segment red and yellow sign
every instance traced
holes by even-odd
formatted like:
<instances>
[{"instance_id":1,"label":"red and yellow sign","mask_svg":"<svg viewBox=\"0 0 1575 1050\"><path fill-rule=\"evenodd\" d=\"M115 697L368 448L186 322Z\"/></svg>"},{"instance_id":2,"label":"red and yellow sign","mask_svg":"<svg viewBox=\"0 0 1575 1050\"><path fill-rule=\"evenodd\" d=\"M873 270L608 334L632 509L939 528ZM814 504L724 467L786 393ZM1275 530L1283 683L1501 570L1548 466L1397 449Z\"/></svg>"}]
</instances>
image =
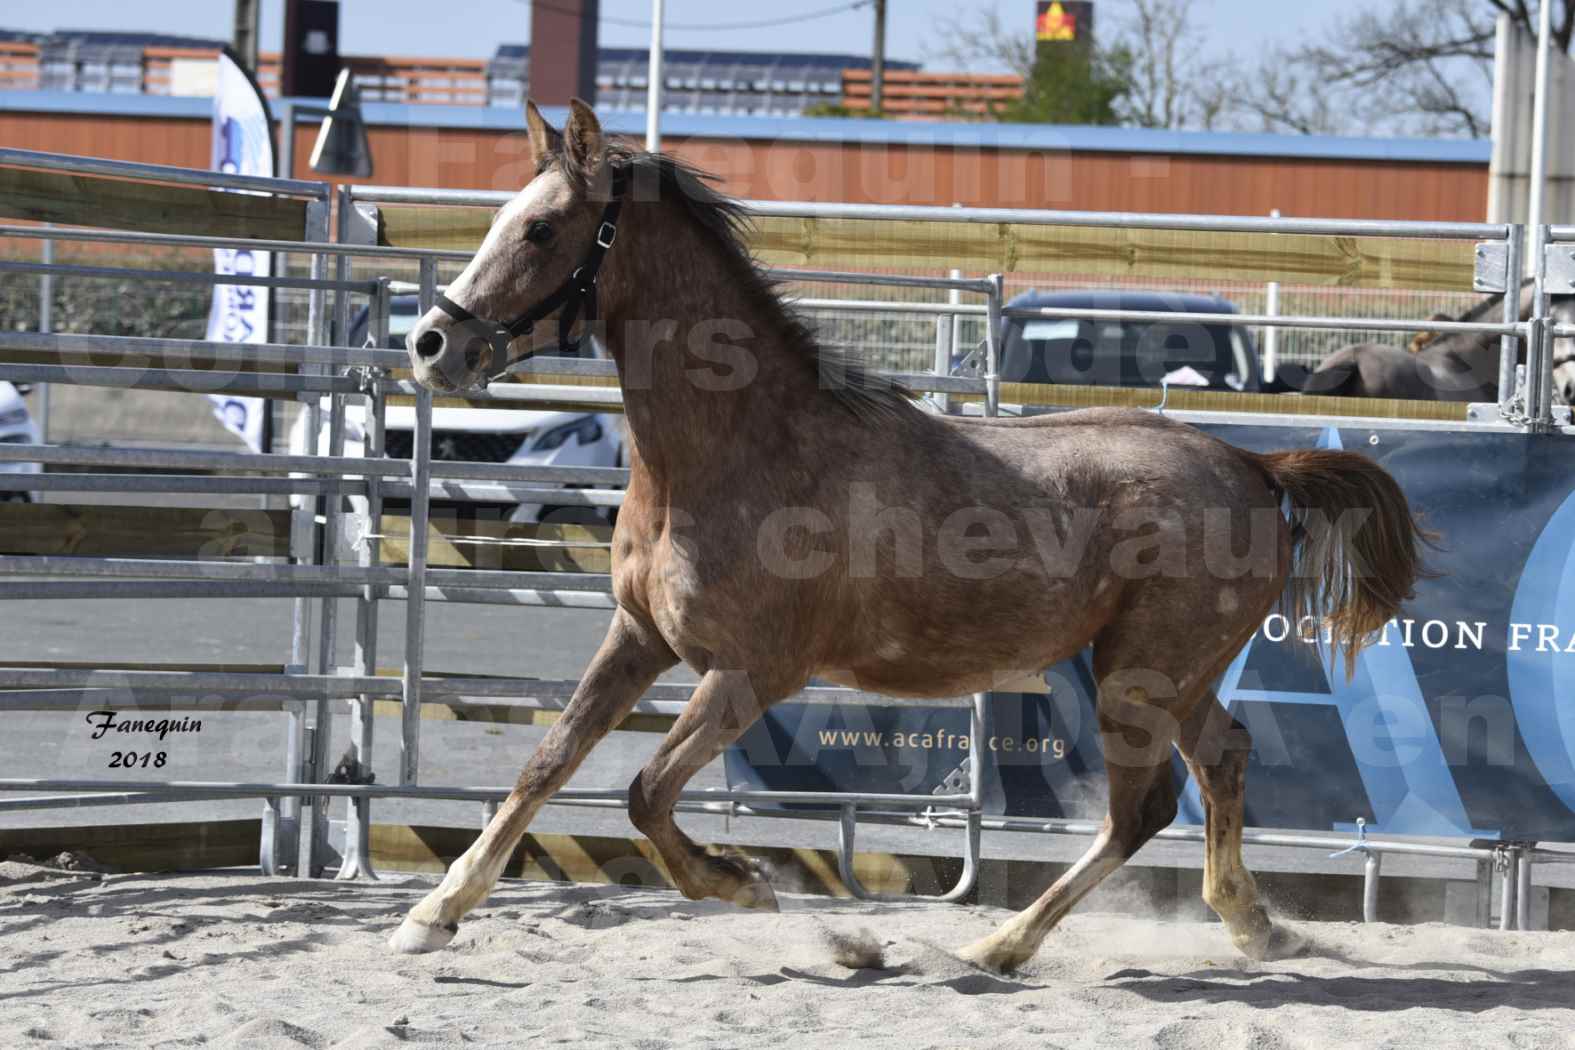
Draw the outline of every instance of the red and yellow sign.
<instances>
[{"instance_id":1,"label":"red and yellow sign","mask_svg":"<svg viewBox=\"0 0 1575 1050\"><path fill-rule=\"evenodd\" d=\"M1037 4L1036 25L1036 39L1041 42L1074 42L1086 38L1091 27L1092 17L1092 3L1072 0L1042 0Z\"/></svg>"}]
</instances>

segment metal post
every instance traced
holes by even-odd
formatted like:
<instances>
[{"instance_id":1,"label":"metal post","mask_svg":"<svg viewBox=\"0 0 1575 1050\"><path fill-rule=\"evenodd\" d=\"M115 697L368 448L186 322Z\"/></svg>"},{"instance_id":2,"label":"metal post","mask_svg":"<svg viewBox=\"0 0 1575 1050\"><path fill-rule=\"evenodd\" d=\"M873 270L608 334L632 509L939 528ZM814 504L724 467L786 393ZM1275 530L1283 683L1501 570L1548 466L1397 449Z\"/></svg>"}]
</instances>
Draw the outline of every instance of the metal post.
<instances>
[{"instance_id":1,"label":"metal post","mask_svg":"<svg viewBox=\"0 0 1575 1050\"><path fill-rule=\"evenodd\" d=\"M1550 112L1551 50L1552 36L1551 21L1553 4L1551 2L1539 4L1538 44L1535 74L1535 85L1532 132L1532 148L1528 216L1528 225L1534 229L1545 222L1545 196L1547 172L1547 144Z\"/></svg>"},{"instance_id":2,"label":"metal post","mask_svg":"<svg viewBox=\"0 0 1575 1050\"><path fill-rule=\"evenodd\" d=\"M1263 364L1264 381L1272 383L1277 375L1280 335L1279 327L1270 326L1264 329ZM1278 316L1280 311L1280 282L1268 282L1266 289L1265 313L1270 316Z\"/></svg>"},{"instance_id":3,"label":"metal post","mask_svg":"<svg viewBox=\"0 0 1575 1050\"><path fill-rule=\"evenodd\" d=\"M428 257L423 257L419 262L418 305L419 309L423 314L430 310L435 305L436 295L437 264L435 259Z\"/></svg>"},{"instance_id":4,"label":"metal post","mask_svg":"<svg viewBox=\"0 0 1575 1050\"><path fill-rule=\"evenodd\" d=\"M1270 326L1263 330L1263 351L1262 371L1265 382L1272 383L1277 375L1280 335L1280 328ZM1264 314L1271 316L1278 316L1280 312L1280 293L1281 287L1279 281L1269 281L1266 286L1266 292ZM1277 219L1281 217L1279 209L1271 209L1270 218Z\"/></svg>"},{"instance_id":5,"label":"metal post","mask_svg":"<svg viewBox=\"0 0 1575 1050\"><path fill-rule=\"evenodd\" d=\"M982 827L984 795L984 766L983 743L989 737L989 720L988 693L975 693L970 710L969 802L963 825L965 835L963 869L954 885L938 895L921 895L923 899L947 903L962 900L972 892L977 882L981 863ZM860 881L854 869L858 803L854 801L840 805L838 839L838 871L843 883L855 897L865 900L905 900L904 896L871 893Z\"/></svg>"},{"instance_id":6,"label":"metal post","mask_svg":"<svg viewBox=\"0 0 1575 1050\"><path fill-rule=\"evenodd\" d=\"M255 77L258 61L258 37L259 5L258 0L234 0L234 18L232 38L235 50L243 66Z\"/></svg>"},{"instance_id":7,"label":"metal post","mask_svg":"<svg viewBox=\"0 0 1575 1050\"><path fill-rule=\"evenodd\" d=\"M410 538L408 560L408 588L406 604L406 634L402 681L403 691L401 739L400 784L417 784L419 775L419 736L424 637L425 589L430 503L430 456L432 417L432 398L430 390L422 389L416 396L412 457L412 482Z\"/></svg>"},{"instance_id":8,"label":"metal post","mask_svg":"<svg viewBox=\"0 0 1575 1050\"><path fill-rule=\"evenodd\" d=\"M1507 323L1520 321L1521 290L1525 270L1526 226L1511 225L1506 246L1506 290L1503 308L1503 320ZM1501 350L1498 389L1498 403L1504 407L1516 395L1516 368L1519 360L1520 338L1506 335L1501 338Z\"/></svg>"},{"instance_id":9,"label":"metal post","mask_svg":"<svg viewBox=\"0 0 1575 1050\"><path fill-rule=\"evenodd\" d=\"M1493 864L1491 860L1479 859L1476 863L1477 873L1475 885L1476 926L1480 928L1491 928Z\"/></svg>"},{"instance_id":10,"label":"metal post","mask_svg":"<svg viewBox=\"0 0 1575 1050\"><path fill-rule=\"evenodd\" d=\"M280 799L277 814L269 807L264 814L264 836L272 826L276 832L263 851L274 858L276 870L267 874L306 873L300 866L302 800L298 797ZM310 774L311 753L306 746L308 737L305 700L286 703L284 775L291 782L304 782ZM314 500L299 498L290 516L290 553L292 565L312 564L315 560ZM305 674L310 666L311 600L305 597L295 597L292 602L290 673ZM305 428L303 454L316 456L320 449L321 415L320 398L308 395L303 406ZM308 292L307 344L319 342L326 331L326 299L322 288L313 288ZM308 205L306 242L324 243L329 241L329 208L326 199ZM310 258L310 276L315 280L326 279L327 257L314 253ZM304 376L315 371L312 365L302 364L296 370ZM282 253L278 258L281 274L287 264Z\"/></svg>"},{"instance_id":11,"label":"metal post","mask_svg":"<svg viewBox=\"0 0 1575 1050\"><path fill-rule=\"evenodd\" d=\"M975 813L982 813L985 797L985 767L984 763L985 743L990 737L991 710L988 691L973 694L973 702L970 712L970 732L972 736L969 757L971 803Z\"/></svg>"},{"instance_id":12,"label":"metal post","mask_svg":"<svg viewBox=\"0 0 1575 1050\"><path fill-rule=\"evenodd\" d=\"M310 811L302 831L300 876L319 877L329 855L328 836L329 796L316 796L302 801ZM314 701L310 752L307 758L312 782L322 782L329 771L333 704L325 694ZM338 483L342 479L334 474L321 497L320 565L330 568L336 564L343 500ZM320 598L317 669L320 674L334 674L337 662L337 597ZM344 455L345 421L345 398L341 393L329 395L329 431L327 455L336 458ZM325 311L320 311L311 338L314 345L330 345L332 341ZM342 333L343 322L339 318L348 314L348 292L341 289L335 291L335 326ZM336 277L341 283L348 278L348 256L336 258ZM317 366L322 372L333 372L330 366ZM314 256L314 272L318 267L315 261L323 256Z\"/></svg>"},{"instance_id":13,"label":"metal post","mask_svg":"<svg viewBox=\"0 0 1575 1050\"><path fill-rule=\"evenodd\" d=\"M1004 307L1004 276L998 273L988 277L991 286L988 296L985 373L986 395L985 415L994 417L999 413L1000 389L999 360L1001 348L1000 341L1004 334L1002 311Z\"/></svg>"},{"instance_id":14,"label":"metal post","mask_svg":"<svg viewBox=\"0 0 1575 1050\"><path fill-rule=\"evenodd\" d=\"M962 337L962 315L957 313L938 316L936 375L945 376L952 374L952 362L957 357ZM962 291L954 287L947 290L947 304L958 305L962 303ZM951 408L950 395L936 394L935 399L943 412L949 412ZM962 270L954 268L949 271L949 277L954 280L961 280ZM941 344L944 339L945 359L941 358ZM945 325L944 335L939 327L943 321Z\"/></svg>"},{"instance_id":15,"label":"metal post","mask_svg":"<svg viewBox=\"0 0 1575 1050\"><path fill-rule=\"evenodd\" d=\"M872 56L871 113L878 114L883 112L885 39L887 6L886 0L874 0L874 35Z\"/></svg>"},{"instance_id":16,"label":"metal post","mask_svg":"<svg viewBox=\"0 0 1575 1050\"><path fill-rule=\"evenodd\" d=\"M1517 891L1516 925L1518 930L1525 931L1532 929L1531 905L1532 887L1532 871L1534 846L1527 845L1516 849L1516 869Z\"/></svg>"},{"instance_id":17,"label":"metal post","mask_svg":"<svg viewBox=\"0 0 1575 1050\"><path fill-rule=\"evenodd\" d=\"M1505 846L1500 851L1496 865L1501 877L1500 918L1499 927L1501 931L1515 930L1517 885L1514 851Z\"/></svg>"},{"instance_id":18,"label":"metal post","mask_svg":"<svg viewBox=\"0 0 1575 1050\"><path fill-rule=\"evenodd\" d=\"M424 652L425 577L427 557L430 503L432 398L429 390L422 389L416 396L412 452L412 492L410 508L411 525L407 568L406 631L402 676L402 699L400 781L402 785L418 783L421 682ZM423 314L434 307L437 293L437 261L425 256L420 262L418 307Z\"/></svg>"},{"instance_id":19,"label":"metal post","mask_svg":"<svg viewBox=\"0 0 1575 1050\"><path fill-rule=\"evenodd\" d=\"M956 315L937 314L935 320L935 346L933 362L933 369L936 377L943 377L949 374L952 351L951 333ZM949 411L950 406L948 394L935 392L931 397L932 402L944 413Z\"/></svg>"},{"instance_id":20,"label":"metal post","mask_svg":"<svg viewBox=\"0 0 1575 1050\"><path fill-rule=\"evenodd\" d=\"M265 854L274 856L278 869L264 874L282 874L296 870L299 850L301 799L293 796L281 799L279 814L264 813L264 837L269 836L270 817L274 816L272 841L263 847ZM283 707L286 719L285 735L284 776L289 782L303 782L306 775L305 739L306 735L305 700L288 700ZM291 658L286 670L291 674L303 674L308 671L310 622L310 600L298 596L292 602ZM310 564L313 536L313 530L300 527L301 520L311 521L311 510L298 508L292 515L291 540L291 561L293 565ZM307 443L307 452L316 453L315 428Z\"/></svg>"},{"instance_id":21,"label":"metal post","mask_svg":"<svg viewBox=\"0 0 1575 1050\"><path fill-rule=\"evenodd\" d=\"M264 845L264 853L275 858L277 868L264 874L282 874L298 870L301 800L297 796L280 799L278 814L265 811L263 832L266 839L273 828L272 841ZM305 739L306 735L305 700L289 700L283 705L286 718L285 737L284 776L290 782L303 782L306 775ZM291 674L304 674L309 668L310 600L298 596L292 602L291 656L286 671ZM310 564L314 531L301 524L311 520L310 503L303 500L303 506L292 512L290 545L292 565ZM310 454L317 450L315 426L307 440L306 451Z\"/></svg>"},{"instance_id":22,"label":"metal post","mask_svg":"<svg viewBox=\"0 0 1575 1050\"><path fill-rule=\"evenodd\" d=\"M1378 921L1378 893L1381 874L1382 856L1380 852L1373 850L1367 850L1364 865L1363 900L1363 921L1368 923Z\"/></svg>"},{"instance_id":23,"label":"metal post","mask_svg":"<svg viewBox=\"0 0 1575 1050\"><path fill-rule=\"evenodd\" d=\"M1531 308L1525 383L1526 411L1534 430L1550 424L1552 377L1551 330L1548 324L1547 249L1551 239L1548 225L1540 225L1531 229L1534 252L1534 288Z\"/></svg>"},{"instance_id":24,"label":"metal post","mask_svg":"<svg viewBox=\"0 0 1575 1050\"><path fill-rule=\"evenodd\" d=\"M280 858L276 856L276 847L280 840L281 816L278 797L264 798L264 808L259 856L259 869L264 876L275 876L283 873Z\"/></svg>"},{"instance_id":25,"label":"metal post","mask_svg":"<svg viewBox=\"0 0 1575 1050\"><path fill-rule=\"evenodd\" d=\"M654 152L659 151L661 143L660 121L663 87L663 40L664 0L652 0L652 32L648 64L648 80L645 147L647 151Z\"/></svg>"},{"instance_id":26,"label":"metal post","mask_svg":"<svg viewBox=\"0 0 1575 1050\"><path fill-rule=\"evenodd\" d=\"M1550 241L1544 224L1547 174L1547 143L1549 127L1552 26L1552 2L1548 0L1539 5L1538 44L1534 101L1528 223L1535 239L1536 288L1532 314L1533 318L1545 318L1547 306L1545 281L1546 253ZM1551 424L1552 361L1550 341L1545 332L1528 350L1527 388L1527 411L1534 429Z\"/></svg>"},{"instance_id":27,"label":"metal post","mask_svg":"<svg viewBox=\"0 0 1575 1050\"><path fill-rule=\"evenodd\" d=\"M337 564L344 517L344 498L336 475L322 496L322 565L329 568ZM316 878L328 864L331 797L317 796L312 799L308 854L301 873ZM334 707L326 695L315 702L312 766L315 782L325 782L330 772ZM336 674L338 659L338 598L326 597L321 600L318 670L324 674ZM320 345L346 345L350 313L350 293L342 286L334 291L332 323L312 333L314 340L321 339ZM369 819L348 821L345 855L340 866L339 876L353 878L367 862L367 854L358 848L369 833ZM344 457L347 404L344 395L334 394L329 397L329 457ZM339 241L344 242L352 204L347 187L338 189ZM341 254L335 258L335 280L342 285L349 280L351 257ZM366 736L366 759L370 757L370 718L365 716L363 725L352 724L352 734L364 728ZM362 620L362 598L357 598L357 651L360 656ZM367 800L351 800L347 807L352 813ZM359 760L359 739L351 741L352 752ZM375 610L370 619L375 649ZM332 366L322 366L323 374L334 374ZM368 865L366 874L375 878ZM365 808L356 815L366 817ZM363 599L370 588L363 588Z\"/></svg>"},{"instance_id":28,"label":"metal post","mask_svg":"<svg viewBox=\"0 0 1575 1050\"><path fill-rule=\"evenodd\" d=\"M54 278L53 273L45 272L39 278L40 302L38 331L42 334L53 333L53 312ZM38 424L41 443L49 444L50 416L50 384L42 383L37 386ZM42 244L42 261L46 266L55 263L55 241L46 237Z\"/></svg>"},{"instance_id":29,"label":"metal post","mask_svg":"<svg viewBox=\"0 0 1575 1050\"><path fill-rule=\"evenodd\" d=\"M339 879L378 878L370 863L371 798L359 797L348 800L344 857L338 875ZM367 585L356 601L355 673L360 676L376 675L379 591L375 585ZM358 566L369 567L381 565L382 499L380 474L367 476L367 492L356 549ZM350 702L350 752L356 772L363 781L370 777L373 755L375 698L363 694ZM374 375L365 406L363 455L368 458L381 458L385 455L384 426L386 399L383 375ZM369 311L369 331L374 347L386 345L391 305L388 278L380 278Z\"/></svg>"},{"instance_id":30,"label":"metal post","mask_svg":"<svg viewBox=\"0 0 1575 1050\"><path fill-rule=\"evenodd\" d=\"M280 134L279 169L281 177L288 179L294 177L294 158L295 104L288 100L283 100L280 105Z\"/></svg>"}]
</instances>

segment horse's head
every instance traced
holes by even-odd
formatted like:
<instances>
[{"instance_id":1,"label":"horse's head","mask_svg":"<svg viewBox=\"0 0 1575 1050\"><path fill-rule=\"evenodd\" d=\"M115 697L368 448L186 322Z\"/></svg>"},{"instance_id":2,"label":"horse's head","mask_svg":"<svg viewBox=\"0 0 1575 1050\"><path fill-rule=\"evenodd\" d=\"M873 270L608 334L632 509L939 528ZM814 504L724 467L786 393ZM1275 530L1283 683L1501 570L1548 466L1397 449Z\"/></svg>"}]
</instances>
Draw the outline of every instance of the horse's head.
<instances>
[{"instance_id":1,"label":"horse's head","mask_svg":"<svg viewBox=\"0 0 1575 1050\"><path fill-rule=\"evenodd\" d=\"M497 213L483 243L467 267L411 331L406 342L416 380L432 390L449 391L480 385L507 365L511 344L558 329L551 319L583 317L594 310L595 271L616 230L606 220L616 216L615 194L602 129L590 107L576 99L571 102L571 117L562 134L548 125L533 102L526 103L526 123L537 175ZM528 356L530 344L522 344L522 356Z\"/></svg>"},{"instance_id":2,"label":"horse's head","mask_svg":"<svg viewBox=\"0 0 1575 1050\"><path fill-rule=\"evenodd\" d=\"M1412 354L1419 353L1441 337L1438 332L1424 330L1417 333L1407 347ZM1457 319L1449 313L1436 312L1429 316L1429 321L1451 321Z\"/></svg>"}]
</instances>

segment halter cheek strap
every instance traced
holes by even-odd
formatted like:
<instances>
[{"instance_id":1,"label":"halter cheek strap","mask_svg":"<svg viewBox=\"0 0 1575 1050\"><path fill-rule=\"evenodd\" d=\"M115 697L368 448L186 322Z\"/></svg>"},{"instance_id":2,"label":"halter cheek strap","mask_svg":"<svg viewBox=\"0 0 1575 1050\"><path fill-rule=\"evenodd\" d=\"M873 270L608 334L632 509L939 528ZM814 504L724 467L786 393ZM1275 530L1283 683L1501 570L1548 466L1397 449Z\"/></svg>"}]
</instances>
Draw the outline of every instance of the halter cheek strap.
<instances>
[{"instance_id":1,"label":"halter cheek strap","mask_svg":"<svg viewBox=\"0 0 1575 1050\"><path fill-rule=\"evenodd\" d=\"M598 319L597 276L606 255L616 239L618 218L629 179L627 168L619 167L613 170L610 199L603 210L593 243L579 265L556 290L518 317L506 323L479 317L441 293L436 298L436 305L446 313L463 329L487 342L490 348L490 359L484 374L487 381L499 378L513 365L534 355L533 347L511 357L508 349L514 341L533 332L536 323L558 311L558 348L563 356L578 354L581 340L571 338L570 330L581 319L588 323Z\"/></svg>"}]
</instances>

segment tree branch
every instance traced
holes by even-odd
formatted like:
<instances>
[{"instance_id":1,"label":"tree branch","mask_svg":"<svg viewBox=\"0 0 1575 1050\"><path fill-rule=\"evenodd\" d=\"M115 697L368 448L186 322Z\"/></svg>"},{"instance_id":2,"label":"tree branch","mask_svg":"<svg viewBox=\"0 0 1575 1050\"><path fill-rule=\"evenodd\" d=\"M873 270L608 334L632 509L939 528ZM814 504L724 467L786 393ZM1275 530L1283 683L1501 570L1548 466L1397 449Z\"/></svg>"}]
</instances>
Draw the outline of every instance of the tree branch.
<instances>
[{"instance_id":1,"label":"tree branch","mask_svg":"<svg viewBox=\"0 0 1575 1050\"><path fill-rule=\"evenodd\" d=\"M1482 135L1490 126L1491 90L1497 15L1503 13L1520 23L1525 0L1396 0L1391 4L1358 12L1335 23L1321 40L1277 54L1258 75L1258 83L1248 83L1236 109L1259 118L1267 112L1282 121L1299 102L1266 89L1271 72L1282 86L1290 77L1305 91L1320 90L1325 98L1315 106L1305 105L1288 126L1321 123L1314 116L1326 117L1342 131ZM1575 11L1575 0L1565 0L1566 8Z\"/></svg>"}]
</instances>

